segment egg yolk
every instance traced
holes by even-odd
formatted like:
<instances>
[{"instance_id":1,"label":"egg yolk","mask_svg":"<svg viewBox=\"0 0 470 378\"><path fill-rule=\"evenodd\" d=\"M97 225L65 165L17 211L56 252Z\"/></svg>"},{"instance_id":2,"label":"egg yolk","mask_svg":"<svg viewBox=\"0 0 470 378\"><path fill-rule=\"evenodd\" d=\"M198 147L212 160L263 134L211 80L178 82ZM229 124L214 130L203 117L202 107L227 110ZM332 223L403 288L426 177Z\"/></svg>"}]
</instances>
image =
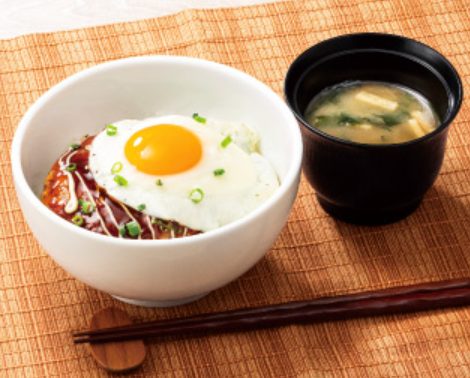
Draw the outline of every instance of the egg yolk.
<instances>
[{"instance_id":1,"label":"egg yolk","mask_svg":"<svg viewBox=\"0 0 470 378\"><path fill-rule=\"evenodd\" d=\"M202 147L200 139L193 133L189 130L181 126L169 124L162 124L145 128L138 131L131 136L126 143L125 148L125 155L129 162L135 166L141 172L153 175L166 175L179 173L189 169L198 163L202 155Z\"/></svg>"}]
</instances>

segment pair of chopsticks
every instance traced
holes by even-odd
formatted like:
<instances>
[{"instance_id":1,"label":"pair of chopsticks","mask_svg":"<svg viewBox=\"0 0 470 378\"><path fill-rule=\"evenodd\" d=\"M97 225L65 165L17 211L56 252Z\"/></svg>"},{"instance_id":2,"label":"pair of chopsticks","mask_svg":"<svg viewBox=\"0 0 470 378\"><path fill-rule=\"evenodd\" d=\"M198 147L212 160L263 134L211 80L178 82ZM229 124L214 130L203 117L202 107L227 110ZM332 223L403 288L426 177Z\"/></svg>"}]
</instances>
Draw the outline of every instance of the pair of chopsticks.
<instances>
[{"instance_id":1,"label":"pair of chopsticks","mask_svg":"<svg viewBox=\"0 0 470 378\"><path fill-rule=\"evenodd\" d=\"M250 329L274 327L298 323L308 323L406 312L419 311L470 304L470 279L453 280L398 287L360 293L295 302L291 302L263 307L241 309L217 313L208 313L189 317L140 323L131 325L78 332L73 333L74 343L92 343L113 342L154 337L185 336L221 332L245 331Z\"/></svg>"}]
</instances>

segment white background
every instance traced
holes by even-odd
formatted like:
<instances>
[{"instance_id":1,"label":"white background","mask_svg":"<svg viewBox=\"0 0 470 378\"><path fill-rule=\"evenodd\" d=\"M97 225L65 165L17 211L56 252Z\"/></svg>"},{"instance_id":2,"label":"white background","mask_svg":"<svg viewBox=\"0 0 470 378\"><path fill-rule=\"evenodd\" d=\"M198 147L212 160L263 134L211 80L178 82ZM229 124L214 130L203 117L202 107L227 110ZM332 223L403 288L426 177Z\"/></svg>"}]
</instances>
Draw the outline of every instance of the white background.
<instances>
[{"instance_id":1,"label":"white background","mask_svg":"<svg viewBox=\"0 0 470 378\"><path fill-rule=\"evenodd\" d=\"M0 38L5 39L25 34L63 30L123 21L128 21L165 15L189 8L201 8L230 7L256 4L276 1L274 0L0 0Z\"/></svg>"}]
</instances>

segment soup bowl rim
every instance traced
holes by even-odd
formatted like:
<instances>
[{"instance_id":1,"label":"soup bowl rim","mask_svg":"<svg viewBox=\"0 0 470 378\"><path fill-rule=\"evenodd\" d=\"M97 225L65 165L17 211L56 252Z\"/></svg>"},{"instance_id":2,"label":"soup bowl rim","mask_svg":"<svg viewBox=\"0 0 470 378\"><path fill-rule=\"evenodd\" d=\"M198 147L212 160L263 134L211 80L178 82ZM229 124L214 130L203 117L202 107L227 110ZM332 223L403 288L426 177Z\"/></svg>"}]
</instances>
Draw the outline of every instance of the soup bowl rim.
<instances>
[{"instance_id":1,"label":"soup bowl rim","mask_svg":"<svg viewBox=\"0 0 470 378\"><path fill-rule=\"evenodd\" d=\"M296 57L289 67L285 76L283 90L286 101L297 119L301 123L303 127L313 133L334 143L348 146L354 148L361 148L374 149L401 148L425 141L444 131L452 123L459 111L463 100L463 85L460 76L455 68L445 56L435 49L419 41L401 35L386 33L375 33L368 32L364 33L354 33L344 34L324 40L309 47ZM446 66L450 69L456 80L458 89L453 103L448 103L448 108L444 118L433 131L421 137L398 143L389 143L377 144L357 142L339 138L329 134L311 125L299 111L297 105L297 100L298 86L310 72L322 62L344 55L360 52L384 52L389 54L398 55L416 62L424 66L435 75L440 75L433 66L410 53L405 53L397 49L389 49L373 47L369 48L364 47L358 48L352 48L345 50L334 52L323 57L307 68L300 76L294 86L293 90L288 92L288 84L293 74L294 66L313 51L326 44L332 44L337 41L356 37L376 37L395 38L412 43L422 48L430 50L438 56ZM448 96L449 89L446 84L446 90Z\"/></svg>"}]
</instances>

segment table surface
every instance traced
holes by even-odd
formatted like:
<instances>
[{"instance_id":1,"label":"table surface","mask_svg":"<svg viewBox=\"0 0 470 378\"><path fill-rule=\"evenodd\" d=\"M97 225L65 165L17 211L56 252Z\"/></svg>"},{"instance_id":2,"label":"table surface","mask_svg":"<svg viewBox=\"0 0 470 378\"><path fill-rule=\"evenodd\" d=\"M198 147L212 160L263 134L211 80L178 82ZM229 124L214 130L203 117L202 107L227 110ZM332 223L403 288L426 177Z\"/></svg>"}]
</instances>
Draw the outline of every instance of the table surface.
<instances>
[{"instance_id":1,"label":"table surface","mask_svg":"<svg viewBox=\"0 0 470 378\"><path fill-rule=\"evenodd\" d=\"M468 0L349 0L292 0L243 8L187 11L166 17L78 30L0 40L0 274L0 377L109 377L93 361L86 346L72 345L70 331L85 329L92 314L110 305L123 309L136 321L164 319L372 290L381 288L470 276L470 102L464 101L461 111L450 127L444 163L438 178L419 208L404 221L381 227L360 227L336 221L322 211L312 189L303 178L288 222L272 248L255 267L235 281L188 305L162 309L142 308L121 303L71 277L47 255L34 238L21 213L13 184L9 154L14 133L22 116L35 100L50 87L70 75L93 65L114 59L151 54L187 55L215 61L238 68L267 84L281 96L286 70L293 59L310 46L324 39L347 33L370 31L402 34L428 44L442 52L456 66L466 89L470 87L470 5ZM307 377L470 377L470 311L468 307L294 326L198 338L174 339L148 343L149 353L141 369L126 377L244 376ZM73 124L65 119L64 128Z\"/></svg>"},{"instance_id":2,"label":"table surface","mask_svg":"<svg viewBox=\"0 0 470 378\"><path fill-rule=\"evenodd\" d=\"M41 32L48 32L80 28L117 22L122 22L155 17L171 14L185 9L197 8L234 7L277 1L275 0L98 0L24 0L20 2L16 0L0 0L0 38L13 38L20 35Z\"/></svg>"}]
</instances>

